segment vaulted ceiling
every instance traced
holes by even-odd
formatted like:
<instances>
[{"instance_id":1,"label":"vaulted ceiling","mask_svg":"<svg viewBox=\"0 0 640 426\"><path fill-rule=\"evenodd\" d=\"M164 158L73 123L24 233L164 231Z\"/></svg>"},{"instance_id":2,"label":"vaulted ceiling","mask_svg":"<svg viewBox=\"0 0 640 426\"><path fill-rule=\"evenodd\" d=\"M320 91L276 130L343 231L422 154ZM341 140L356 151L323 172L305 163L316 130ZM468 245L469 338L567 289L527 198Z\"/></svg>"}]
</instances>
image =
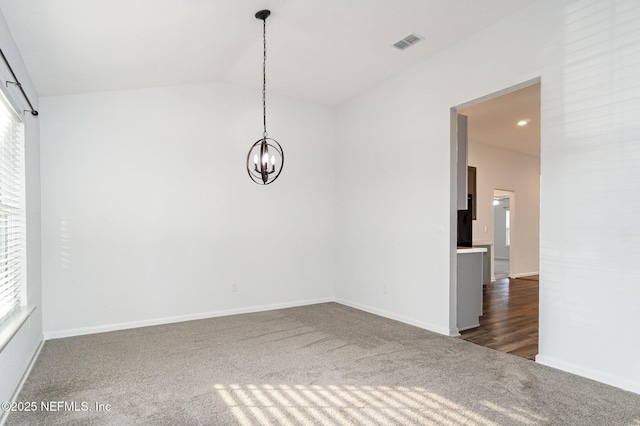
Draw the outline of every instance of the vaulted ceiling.
<instances>
[{"instance_id":1,"label":"vaulted ceiling","mask_svg":"<svg viewBox=\"0 0 640 426\"><path fill-rule=\"evenodd\" d=\"M0 8L19 49L39 95L44 96L211 82L225 82L260 88L262 67L262 23L253 16L259 9L270 9L272 13L267 22L267 80L269 91L327 105L335 105L442 50L527 5L534 0L149 0L0 0ZM392 44L413 33L424 39L406 50L397 50Z\"/></svg>"}]
</instances>

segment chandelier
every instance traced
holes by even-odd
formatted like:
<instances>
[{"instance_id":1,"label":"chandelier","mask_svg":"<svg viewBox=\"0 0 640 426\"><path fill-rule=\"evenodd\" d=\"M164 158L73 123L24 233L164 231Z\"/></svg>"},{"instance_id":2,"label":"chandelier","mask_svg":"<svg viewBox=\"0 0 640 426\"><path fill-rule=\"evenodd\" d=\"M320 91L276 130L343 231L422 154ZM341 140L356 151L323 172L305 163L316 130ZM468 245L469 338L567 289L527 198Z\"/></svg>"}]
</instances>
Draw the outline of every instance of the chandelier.
<instances>
[{"instance_id":1,"label":"chandelier","mask_svg":"<svg viewBox=\"0 0 640 426\"><path fill-rule=\"evenodd\" d=\"M275 181L282 171L284 160L284 153L282 148L276 140L268 137L266 119L266 56L267 52L266 47L266 19L270 14L270 10L261 10L255 14L255 17L263 21L263 88L262 92L263 110L263 131L262 138L255 142L251 147L247 155L246 164L247 171L251 179L256 183L262 185L267 185Z\"/></svg>"}]
</instances>

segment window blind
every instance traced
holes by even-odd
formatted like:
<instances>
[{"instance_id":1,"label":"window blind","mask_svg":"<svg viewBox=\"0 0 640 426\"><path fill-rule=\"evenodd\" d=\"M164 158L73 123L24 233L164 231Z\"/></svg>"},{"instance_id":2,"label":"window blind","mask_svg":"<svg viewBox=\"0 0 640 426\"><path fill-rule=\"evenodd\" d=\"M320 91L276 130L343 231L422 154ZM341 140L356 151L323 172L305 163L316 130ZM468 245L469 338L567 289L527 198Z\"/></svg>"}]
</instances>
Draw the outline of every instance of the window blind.
<instances>
[{"instance_id":1,"label":"window blind","mask_svg":"<svg viewBox=\"0 0 640 426\"><path fill-rule=\"evenodd\" d=\"M26 256L25 251L26 241L24 199L24 159L23 124L19 116L13 109L0 91L0 324L4 323L21 305L23 301Z\"/></svg>"}]
</instances>

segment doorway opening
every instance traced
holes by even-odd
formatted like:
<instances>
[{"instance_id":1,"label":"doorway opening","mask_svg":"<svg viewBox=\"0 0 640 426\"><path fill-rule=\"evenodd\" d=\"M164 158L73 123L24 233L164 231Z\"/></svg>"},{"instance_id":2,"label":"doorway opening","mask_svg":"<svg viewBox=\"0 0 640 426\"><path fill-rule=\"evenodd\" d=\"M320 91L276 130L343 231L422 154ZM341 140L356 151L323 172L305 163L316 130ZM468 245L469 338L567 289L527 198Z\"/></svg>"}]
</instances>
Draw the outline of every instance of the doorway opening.
<instances>
[{"instance_id":1,"label":"doorway opening","mask_svg":"<svg viewBox=\"0 0 640 426\"><path fill-rule=\"evenodd\" d=\"M494 263L492 281L504 278L507 278L511 276L510 260L511 256L511 233L513 217L512 212L514 208L515 195L513 191L509 191L496 189L494 190L493 207L494 236L493 237L493 261Z\"/></svg>"},{"instance_id":2,"label":"doorway opening","mask_svg":"<svg viewBox=\"0 0 640 426\"><path fill-rule=\"evenodd\" d=\"M472 228L472 247L487 247L489 260L484 262L483 293L483 306L480 327L495 325L494 329L466 330L463 338L475 334L484 336L493 342L511 342L507 347L496 347L476 341L478 344L533 359L537 353L538 335L538 305L540 178L540 79L535 79L452 108L451 134L452 170L451 176L452 218L456 216L469 185L465 171L472 168L475 173L474 213ZM492 311L497 305L508 306L523 300L522 309L535 314L526 316L526 325L521 318L516 325L514 319L519 313L508 310L498 313ZM452 262L451 294L455 294L458 285L456 272L457 252L454 245L451 251ZM459 141L457 128L460 114L466 116L466 124ZM457 327L457 299L452 297L451 313ZM452 220L451 241L457 241L456 223ZM516 290L524 290L524 299Z\"/></svg>"}]
</instances>

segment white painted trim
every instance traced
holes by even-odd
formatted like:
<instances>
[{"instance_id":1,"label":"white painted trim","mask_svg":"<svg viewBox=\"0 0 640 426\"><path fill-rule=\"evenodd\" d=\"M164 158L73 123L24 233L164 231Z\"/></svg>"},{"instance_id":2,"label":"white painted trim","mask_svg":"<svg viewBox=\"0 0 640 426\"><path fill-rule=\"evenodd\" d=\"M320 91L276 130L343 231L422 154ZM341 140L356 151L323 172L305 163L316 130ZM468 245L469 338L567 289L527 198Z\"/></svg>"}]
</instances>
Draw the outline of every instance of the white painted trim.
<instances>
[{"instance_id":1,"label":"white painted trim","mask_svg":"<svg viewBox=\"0 0 640 426\"><path fill-rule=\"evenodd\" d=\"M514 274L510 275L511 278L518 278L530 276L535 275L539 275L539 271L532 271L534 272L529 272Z\"/></svg>"},{"instance_id":2,"label":"white painted trim","mask_svg":"<svg viewBox=\"0 0 640 426\"><path fill-rule=\"evenodd\" d=\"M4 349L26 321L30 319L31 316L37 307L37 305L30 306L22 306L7 319L4 323L0 325L0 352Z\"/></svg>"},{"instance_id":3,"label":"white painted trim","mask_svg":"<svg viewBox=\"0 0 640 426\"><path fill-rule=\"evenodd\" d=\"M461 329L459 329L459 331L463 331L479 327L480 326L479 321L477 324L471 325Z\"/></svg>"},{"instance_id":4,"label":"white painted trim","mask_svg":"<svg viewBox=\"0 0 640 426\"><path fill-rule=\"evenodd\" d=\"M251 313L303 306L330 302L334 302L335 298L330 297L315 299L267 305L262 305L250 307L185 315L119 323L54 331L43 332L45 340L108 332L113 331L136 328L180 322L203 319L247 313Z\"/></svg>"},{"instance_id":5,"label":"white painted trim","mask_svg":"<svg viewBox=\"0 0 640 426\"><path fill-rule=\"evenodd\" d=\"M410 318L374 308L337 298L334 302L360 310L374 314L383 317L394 320L440 334L447 336L455 336L459 335L457 328L454 331L423 322L414 320Z\"/></svg>"},{"instance_id":6,"label":"white painted trim","mask_svg":"<svg viewBox=\"0 0 640 426\"><path fill-rule=\"evenodd\" d=\"M640 394L640 383L630 381L622 379L619 377L610 375L602 372L584 368L577 365L539 354L535 358L536 362L546 366L558 369L570 373L587 378L625 390L639 394Z\"/></svg>"},{"instance_id":7,"label":"white painted trim","mask_svg":"<svg viewBox=\"0 0 640 426\"><path fill-rule=\"evenodd\" d=\"M44 344L44 340L41 340L39 344L21 378L13 393L9 402L14 402L19 395L25 382L29 375L39 355ZM0 426L4 425L10 411L6 411L2 410L0 414Z\"/></svg>"},{"instance_id":8,"label":"white painted trim","mask_svg":"<svg viewBox=\"0 0 640 426\"><path fill-rule=\"evenodd\" d=\"M453 108L458 110L466 108L485 101L496 98L527 87L531 86L535 84L541 83L541 76L539 76L534 78L512 86L503 89L492 93L458 105Z\"/></svg>"}]
</instances>

